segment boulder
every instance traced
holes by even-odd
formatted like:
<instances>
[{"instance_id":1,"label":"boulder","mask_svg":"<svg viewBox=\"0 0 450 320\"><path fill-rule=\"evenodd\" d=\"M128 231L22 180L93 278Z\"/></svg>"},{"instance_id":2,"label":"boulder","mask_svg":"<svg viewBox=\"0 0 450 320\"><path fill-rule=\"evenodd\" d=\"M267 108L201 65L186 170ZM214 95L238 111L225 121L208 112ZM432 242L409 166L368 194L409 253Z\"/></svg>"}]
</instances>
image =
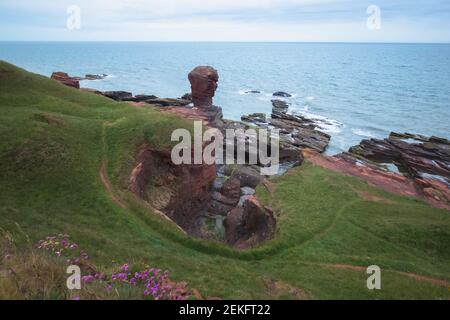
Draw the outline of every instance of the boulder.
<instances>
[{"instance_id":1,"label":"boulder","mask_svg":"<svg viewBox=\"0 0 450 320\"><path fill-rule=\"evenodd\" d=\"M224 221L225 232L225 236L227 243L239 249L244 249L253 247L272 237L274 233L276 225L276 221L271 211L261 206L255 196L248 196L243 205L230 211Z\"/></svg>"},{"instance_id":2,"label":"boulder","mask_svg":"<svg viewBox=\"0 0 450 320\"><path fill-rule=\"evenodd\" d=\"M265 178L260 175L260 171L256 168L246 165L228 165L223 168L225 174L233 177L239 180L242 187L247 186L255 189L259 184L263 182Z\"/></svg>"},{"instance_id":3,"label":"boulder","mask_svg":"<svg viewBox=\"0 0 450 320\"><path fill-rule=\"evenodd\" d=\"M300 165L303 163L304 159L302 153L302 149L293 145L283 142L280 145L279 155L280 163L282 164L287 162L294 166Z\"/></svg>"},{"instance_id":4,"label":"boulder","mask_svg":"<svg viewBox=\"0 0 450 320\"><path fill-rule=\"evenodd\" d=\"M212 98L214 97L218 84L219 77L217 71L213 68L209 66L198 66L189 73L188 78L190 82L191 86L192 96L192 102L194 103L194 107L201 108L207 108L211 107L213 102Z\"/></svg>"},{"instance_id":5,"label":"boulder","mask_svg":"<svg viewBox=\"0 0 450 320\"><path fill-rule=\"evenodd\" d=\"M243 121L250 122L256 122L265 123L266 121L266 114L262 113L252 113L254 114L245 115L241 117L242 122Z\"/></svg>"},{"instance_id":6,"label":"boulder","mask_svg":"<svg viewBox=\"0 0 450 320\"><path fill-rule=\"evenodd\" d=\"M107 97L117 101L130 101L127 99L129 99L133 97L132 93L124 91L105 91L107 92L103 92L102 94Z\"/></svg>"},{"instance_id":7,"label":"boulder","mask_svg":"<svg viewBox=\"0 0 450 320\"><path fill-rule=\"evenodd\" d=\"M281 100L271 100L273 108L272 111L272 113L287 113L289 106L290 105L286 102Z\"/></svg>"},{"instance_id":8,"label":"boulder","mask_svg":"<svg viewBox=\"0 0 450 320\"><path fill-rule=\"evenodd\" d=\"M236 200L236 202L235 200L236 204L239 199L241 190L240 191L241 185L240 180L235 177L231 177L227 180L226 180L222 187L221 193L226 197L232 199Z\"/></svg>"},{"instance_id":9,"label":"boulder","mask_svg":"<svg viewBox=\"0 0 450 320\"><path fill-rule=\"evenodd\" d=\"M276 91L278 92L273 93L273 96L278 97L292 97L292 95L288 93L280 91Z\"/></svg>"},{"instance_id":10,"label":"boulder","mask_svg":"<svg viewBox=\"0 0 450 320\"><path fill-rule=\"evenodd\" d=\"M79 79L79 78L70 77L67 73L61 72L53 72L51 76L51 79L55 80L67 86L79 89L80 88Z\"/></svg>"}]
</instances>

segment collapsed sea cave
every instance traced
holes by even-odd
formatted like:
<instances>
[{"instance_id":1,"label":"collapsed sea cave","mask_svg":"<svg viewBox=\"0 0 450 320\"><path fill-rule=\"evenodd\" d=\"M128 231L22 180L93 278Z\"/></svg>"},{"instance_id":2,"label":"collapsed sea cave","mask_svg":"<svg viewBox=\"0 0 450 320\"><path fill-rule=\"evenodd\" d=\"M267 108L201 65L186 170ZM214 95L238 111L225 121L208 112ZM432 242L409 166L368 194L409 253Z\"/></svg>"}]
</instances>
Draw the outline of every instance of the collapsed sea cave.
<instances>
[{"instance_id":1,"label":"collapsed sea cave","mask_svg":"<svg viewBox=\"0 0 450 320\"><path fill-rule=\"evenodd\" d=\"M276 220L270 208L261 205L254 194L256 186L264 180L256 169L247 166L235 167L231 169L208 164L176 165L172 163L170 151L155 150L148 147L141 147L137 154L136 163L129 176L128 185L129 190L156 210L163 213L185 231L189 235L202 238L222 241L236 248L242 249L254 247L273 237L276 227Z\"/></svg>"}]
</instances>

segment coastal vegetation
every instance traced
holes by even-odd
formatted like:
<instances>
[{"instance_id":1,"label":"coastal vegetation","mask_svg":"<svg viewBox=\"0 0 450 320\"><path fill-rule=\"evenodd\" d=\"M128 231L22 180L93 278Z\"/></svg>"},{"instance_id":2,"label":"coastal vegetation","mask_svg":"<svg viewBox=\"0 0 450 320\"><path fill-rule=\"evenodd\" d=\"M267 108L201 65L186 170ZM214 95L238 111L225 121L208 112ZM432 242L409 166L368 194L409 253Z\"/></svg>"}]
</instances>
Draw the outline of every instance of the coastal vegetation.
<instances>
[{"instance_id":1,"label":"coastal vegetation","mask_svg":"<svg viewBox=\"0 0 450 320\"><path fill-rule=\"evenodd\" d=\"M111 274L125 264L169 270L171 278L177 283L184 282L200 293L196 298L251 299L450 299L450 217L448 211L436 208L415 198L392 194L371 186L362 180L325 169L305 160L302 166L289 170L287 174L272 180L272 188L257 187L257 195L263 205L271 207L278 221L273 239L251 249L237 250L217 241L191 237L127 189L127 179L135 164L138 149L143 146L156 150L168 150L175 142L170 141L171 132L177 128L193 129L191 121L152 107L140 107L62 85L47 78L27 72L5 62L0 62L0 225L2 232L0 275L0 298L65 299L78 296L89 297L84 286L79 294L67 294L65 287L66 263L51 253L38 250L34 244L50 235L67 234L89 254L89 259L102 273ZM377 264L382 269L382 290L367 290L366 267ZM131 290L120 295L96 294L101 298L143 298L141 290ZM48 278L28 271L26 263L47 271L52 280L44 290L38 290ZM18 294L10 271L16 269L25 283Z\"/></svg>"}]
</instances>

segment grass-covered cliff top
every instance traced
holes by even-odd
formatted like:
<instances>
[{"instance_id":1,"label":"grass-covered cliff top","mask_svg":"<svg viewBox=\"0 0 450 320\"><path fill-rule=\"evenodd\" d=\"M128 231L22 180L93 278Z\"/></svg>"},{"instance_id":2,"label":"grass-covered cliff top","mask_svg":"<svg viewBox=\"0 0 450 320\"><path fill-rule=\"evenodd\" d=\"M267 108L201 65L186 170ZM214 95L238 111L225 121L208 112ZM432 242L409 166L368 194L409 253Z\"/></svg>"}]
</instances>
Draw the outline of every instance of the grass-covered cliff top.
<instances>
[{"instance_id":1,"label":"grass-covered cliff top","mask_svg":"<svg viewBox=\"0 0 450 320\"><path fill-rule=\"evenodd\" d=\"M191 126L186 121L151 108L139 108L123 103L118 103L101 96L69 88L47 78L32 74L4 62L0 63L0 228L11 233L20 250L26 253L31 244L48 235L62 233L68 234L89 252L91 261L106 271L125 262L154 266L171 271L171 277L178 281L186 281L206 297L255 299L268 298L356 298L369 299L392 298L413 298L428 299L449 298L450 266L450 212L433 208L417 200L387 193L369 186L361 180L331 172L307 163L274 180L274 190L271 195L264 187L257 190L261 201L272 206L277 215L278 225L275 239L255 249L237 252L225 245L187 237L172 224L153 212L124 188L124 182L134 164L136 148L144 144L157 148L167 148L171 145L170 136L172 129ZM369 291L366 286L366 267L375 264L382 268L382 290ZM21 297L40 297L39 290L33 295L25 295L0 285L0 298ZM110 187L106 188L100 176L102 166ZM65 298L64 292L56 292L45 297Z\"/></svg>"}]
</instances>

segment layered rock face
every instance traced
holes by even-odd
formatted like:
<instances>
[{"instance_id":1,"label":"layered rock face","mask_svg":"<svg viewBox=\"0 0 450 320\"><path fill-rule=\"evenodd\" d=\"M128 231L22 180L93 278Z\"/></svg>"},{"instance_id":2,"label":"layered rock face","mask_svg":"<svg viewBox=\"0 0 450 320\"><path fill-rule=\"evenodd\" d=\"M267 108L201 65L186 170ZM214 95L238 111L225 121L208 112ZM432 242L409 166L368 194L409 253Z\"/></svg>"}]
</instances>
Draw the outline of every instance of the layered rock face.
<instances>
[{"instance_id":1,"label":"layered rock face","mask_svg":"<svg viewBox=\"0 0 450 320\"><path fill-rule=\"evenodd\" d=\"M258 113L242 116L241 120L255 125L264 128L271 126L280 130L280 137L281 141L280 148L280 161L284 158L289 161L294 161L297 157L302 162L302 157L297 155L305 148L311 149L317 152L321 153L325 151L331 138L328 134L318 130L318 125L312 120L297 114L289 114L289 104L285 101L276 99L271 101L273 106L272 110L271 117L267 118L265 114Z\"/></svg>"},{"instance_id":2,"label":"layered rock face","mask_svg":"<svg viewBox=\"0 0 450 320\"><path fill-rule=\"evenodd\" d=\"M136 164L129 177L129 190L142 199L150 203L154 208L163 212L187 232L194 235L199 235L200 224L198 213L210 198L209 192L210 188L216 177L216 167L212 165L200 164L202 165L175 165L172 163L170 150L164 151L154 150L147 148L143 148L138 154Z\"/></svg>"},{"instance_id":3,"label":"layered rock face","mask_svg":"<svg viewBox=\"0 0 450 320\"><path fill-rule=\"evenodd\" d=\"M201 108L208 108L212 106L212 98L214 97L218 84L219 77L217 71L213 68L209 66L198 66L191 71L188 76L191 86L192 94L192 102L194 103L194 107Z\"/></svg>"},{"instance_id":4,"label":"layered rock face","mask_svg":"<svg viewBox=\"0 0 450 320\"><path fill-rule=\"evenodd\" d=\"M382 140L376 139L364 140L358 145L350 148L349 152L358 155L370 160L381 162L393 163L404 173L412 178L422 178L431 175L439 176L450 185L450 141L441 138L433 137L427 137L410 134L405 134L391 133L389 137Z\"/></svg>"},{"instance_id":5,"label":"layered rock face","mask_svg":"<svg viewBox=\"0 0 450 320\"><path fill-rule=\"evenodd\" d=\"M379 163L395 165L400 173L414 184L415 188L419 193L419 197L423 198L434 205L440 207L450 209L450 141L446 139L435 137L428 137L407 133L401 134L392 132L388 138L382 140L378 139L363 140L359 145L349 148L350 155L354 155L360 158L365 159Z\"/></svg>"},{"instance_id":6,"label":"layered rock face","mask_svg":"<svg viewBox=\"0 0 450 320\"><path fill-rule=\"evenodd\" d=\"M74 77L70 77L67 73L61 72L53 72L51 76L51 79L55 80L67 86L68 86L79 89L80 88L79 79L79 78Z\"/></svg>"}]
</instances>

